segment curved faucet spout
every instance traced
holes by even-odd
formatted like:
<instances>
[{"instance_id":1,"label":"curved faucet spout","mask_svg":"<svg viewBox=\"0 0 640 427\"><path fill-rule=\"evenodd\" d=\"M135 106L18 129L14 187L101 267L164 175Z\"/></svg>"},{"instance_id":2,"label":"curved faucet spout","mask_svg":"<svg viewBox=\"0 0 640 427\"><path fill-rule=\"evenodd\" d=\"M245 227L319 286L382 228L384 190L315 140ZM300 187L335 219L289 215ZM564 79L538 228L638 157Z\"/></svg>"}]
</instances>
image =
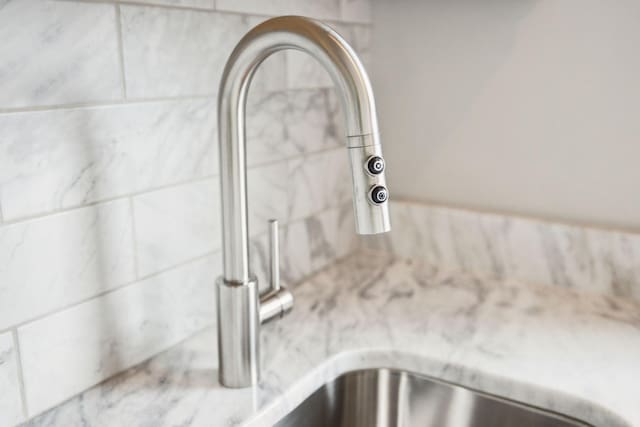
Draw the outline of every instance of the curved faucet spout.
<instances>
[{"instance_id":1,"label":"curved faucet spout","mask_svg":"<svg viewBox=\"0 0 640 427\"><path fill-rule=\"evenodd\" d=\"M218 108L223 234L223 276L218 282L218 327L221 382L225 385L239 387L255 384L259 378L258 361L259 299L257 295L257 284L249 270L249 242L247 206L245 109L249 86L256 69L269 55L284 49L294 49L307 52L321 63L333 79L346 116L347 142L353 182L353 194L356 231L360 234L373 234L388 231L390 227L384 165L379 137L375 103L369 78L361 62L353 50L342 37L328 26L304 17L286 16L268 20L251 30L237 45L226 64L219 89ZM281 292L286 298L275 301L276 312L283 312L290 307L291 300L286 292Z\"/></svg>"},{"instance_id":2,"label":"curved faucet spout","mask_svg":"<svg viewBox=\"0 0 640 427\"><path fill-rule=\"evenodd\" d=\"M358 149L351 153L352 167L354 178L354 202L357 230L359 234L371 234L388 231L390 227L386 203L379 205L369 202L369 186L383 185L384 174L377 175L375 181L366 175L362 162L366 162L368 157L381 155L374 97L369 79L361 62L353 50L341 36L328 26L307 18L294 16L285 16L268 20L254 28L240 41L227 62L220 85L218 103L221 180L223 216L224 274L226 280L244 283L249 280L249 260L246 188L246 177L245 110L247 93L252 77L260 63L273 53L285 49L294 49L304 51L316 58L330 74L335 84L346 116L347 147Z\"/></svg>"}]
</instances>

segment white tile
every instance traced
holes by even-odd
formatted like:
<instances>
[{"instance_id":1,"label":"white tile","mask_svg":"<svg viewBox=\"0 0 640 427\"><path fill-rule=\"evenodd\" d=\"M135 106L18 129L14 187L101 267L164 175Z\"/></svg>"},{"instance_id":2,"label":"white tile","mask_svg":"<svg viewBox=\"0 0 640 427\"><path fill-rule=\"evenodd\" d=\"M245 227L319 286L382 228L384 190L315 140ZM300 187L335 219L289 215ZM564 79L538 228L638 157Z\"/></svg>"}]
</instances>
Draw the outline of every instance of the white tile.
<instances>
[{"instance_id":1,"label":"white tile","mask_svg":"<svg viewBox=\"0 0 640 427\"><path fill-rule=\"evenodd\" d=\"M174 266L180 263L205 254L221 247L221 232L219 180L215 178L143 194L135 197L133 201L136 238L136 249L139 275L144 276Z\"/></svg>"},{"instance_id":2,"label":"white tile","mask_svg":"<svg viewBox=\"0 0 640 427\"><path fill-rule=\"evenodd\" d=\"M347 156L349 155L344 147L311 155L290 161L289 195L291 219L300 219L329 208L339 206L351 199L351 174Z\"/></svg>"},{"instance_id":3,"label":"white tile","mask_svg":"<svg viewBox=\"0 0 640 427\"><path fill-rule=\"evenodd\" d=\"M273 92L249 97L247 109L247 160L249 165L255 165L346 145L343 113L333 90L310 89L286 92Z\"/></svg>"},{"instance_id":4,"label":"white tile","mask_svg":"<svg viewBox=\"0 0 640 427\"><path fill-rule=\"evenodd\" d=\"M288 104L288 97L286 92L272 92L261 94L250 92L247 102L246 135L247 139L247 162L250 166L284 159L295 155L297 151L290 140L287 128L289 126L287 118Z\"/></svg>"},{"instance_id":5,"label":"white tile","mask_svg":"<svg viewBox=\"0 0 640 427\"><path fill-rule=\"evenodd\" d=\"M287 87L291 89L318 88L325 88L334 87L334 83L326 70L317 60L307 53L293 50L287 52ZM368 54L370 50L370 30L369 26L338 23L330 23L329 25L342 36L353 49L366 66L365 58Z\"/></svg>"},{"instance_id":6,"label":"white tile","mask_svg":"<svg viewBox=\"0 0 640 427\"><path fill-rule=\"evenodd\" d=\"M313 215L302 220L293 221L285 225L281 225L279 230L280 244L280 272L282 284L286 286L294 286L307 276L355 250L356 246L355 230L351 202ZM261 291L267 290L268 286L270 267L270 260L268 235L266 232L251 239L250 252L251 272L257 276Z\"/></svg>"},{"instance_id":7,"label":"white tile","mask_svg":"<svg viewBox=\"0 0 640 427\"><path fill-rule=\"evenodd\" d=\"M305 224L309 237L309 242L311 265L311 269L314 271L325 267L338 259L347 255L355 249L356 245L356 239L353 208L352 203L348 203L341 206L317 214L310 217L305 220Z\"/></svg>"},{"instance_id":8,"label":"white tile","mask_svg":"<svg viewBox=\"0 0 640 427\"><path fill-rule=\"evenodd\" d=\"M351 22L357 22L372 23L372 0L340 0L341 5L341 19Z\"/></svg>"},{"instance_id":9,"label":"white tile","mask_svg":"<svg viewBox=\"0 0 640 427\"><path fill-rule=\"evenodd\" d=\"M288 102L285 120L287 131L288 143L293 146L294 150L297 154L312 153L336 147L346 147L346 133L344 126L344 112L333 90L313 89L292 91L288 93Z\"/></svg>"},{"instance_id":10,"label":"white tile","mask_svg":"<svg viewBox=\"0 0 640 427\"><path fill-rule=\"evenodd\" d=\"M271 55L260 64L252 80L250 90L250 97L259 92L281 90L286 89L286 51L281 51ZM246 18L248 26L247 31L253 28L262 22L270 18L264 17L250 16Z\"/></svg>"},{"instance_id":11,"label":"white tile","mask_svg":"<svg viewBox=\"0 0 640 427\"><path fill-rule=\"evenodd\" d=\"M220 270L220 256L216 255L195 262L126 287L24 326L18 329L22 357L27 403L30 417L57 404L71 396L175 344L186 337L213 323L214 319L214 281Z\"/></svg>"},{"instance_id":12,"label":"white tile","mask_svg":"<svg viewBox=\"0 0 640 427\"><path fill-rule=\"evenodd\" d=\"M215 4L215 0L137 0L137 3L142 3L154 5L165 5L179 7L189 7L207 9L213 9ZM119 1L124 1L122 0L116 0Z\"/></svg>"},{"instance_id":13,"label":"white tile","mask_svg":"<svg viewBox=\"0 0 640 427\"><path fill-rule=\"evenodd\" d=\"M0 114L0 185L0 197L5 220L74 206L212 174L218 169L215 103L211 98L203 100L146 103L79 109L58 110L26 113Z\"/></svg>"},{"instance_id":14,"label":"white tile","mask_svg":"<svg viewBox=\"0 0 640 427\"><path fill-rule=\"evenodd\" d=\"M214 94L217 92L224 65L233 48L249 28L248 18L234 14L227 14L199 11L135 6L122 6L122 18L123 46L127 92L130 97L140 98L168 96Z\"/></svg>"},{"instance_id":15,"label":"white tile","mask_svg":"<svg viewBox=\"0 0 640 427\"><path fill-rule=\"evenodd\" d=\"M79 209L41 218L0 227L0 330L10 326L92 296L111 288L132 281L134 277L133 248L129 200L120 200L101 205Z\"/></svg>"},{"instance_id":16,"label":"white tile","mask_svg":"<svg viewBox=\"0 0 640 427\"><path fill-rule=\"evenodd\" d=\"M0 334L0 425L5 426L12 426L17 424L23 420L21 397L18 379L17 362L17 354L14 347L12 333L8 332Z\"/></svg>"},{"instance_id":17,"label":"white tile","mask_svg":"<svg viewBox=\"0 0 640 427\"><path fill-rule=\"evenodd\" d=\"M292 50L287 52L287 84L289 89L324 88L333 87L333 82L330 76L326 70L316 59L305 52Z\"/></svg>"},{"instance_id":18,"label":"white tile","mask_svg":"<svg viewBox=\"0 0 640 427\"><path fill-rule=\"evenodd\" d=\"M296 284L311 273L312 269L312 264L310 249L310 239L309 230L306 226L305 220L299 220L289 224L282 232L282 237L281 276L284 284L290 286Z\"/></svg>"},{"instance_id":19,"label":"white tile","mask_svg":"<svg viewBox=\"0 0 640 427\"><path fill-rule=\"evenodd\" d=\"M319 19L340 19L340 9L339 0L216 0L216 8L220 10L267 15L301 15Z\"/></svg>"},{"instance_id":20,"label":"white tile","mask_svg":"<svg viewBox=\"0 0 640 427\"><path fill-rule=\"evenodd\" d=\"M288 161L284 161L265 166L255 167L247 172L248 193L249 227L251 236L266 232L268 230L267 223L269 219L278 219L282 225L288 223L288 189L289 185L288 165Z\"/></svg>"},{"instance_id":21,"label":"white tile","mask_svg":"<svg viewBox=\"0 0 640 427\"><path fill-rule=\"evenodd\" d=\"M0 59L0 108L10 108L120 99L122 95L122 85L118 51L118 40L114 5L95 3L42 0L4 0L0 6Z\"/></svg>"}]
</instances>

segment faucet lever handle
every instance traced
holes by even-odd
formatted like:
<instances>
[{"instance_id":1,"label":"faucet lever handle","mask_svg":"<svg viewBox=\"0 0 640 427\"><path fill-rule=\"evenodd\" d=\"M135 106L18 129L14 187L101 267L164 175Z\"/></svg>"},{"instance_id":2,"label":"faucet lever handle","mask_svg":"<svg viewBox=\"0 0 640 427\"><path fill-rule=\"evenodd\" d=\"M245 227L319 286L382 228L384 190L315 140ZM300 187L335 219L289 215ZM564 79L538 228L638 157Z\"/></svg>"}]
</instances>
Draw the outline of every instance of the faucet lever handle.
<instances>
[{"instance_id":1,"label":"faucet lever handle","mask_svg":"<svg viewBox=\"0 0 640 427\"><path fill-rule=\"evenodd\" d=\"M291 310L293 306L293 295L286 289L280 285L280 276L279 259L280 257L278 227L278 221L272 218L269 222L270 269L270 279L269 288L260 298L260 319L261 323L269 322L269 320L283 316Z\"/></svg>"},{"instance_id":2,"label":"faucet lever handle","mask_svg":"<svg viewBox=\"0 0 640 427\"><path fill-rule=\"evenodd\" d=\"M280 260L279 238L278 229L278 219L271 219L269 222L269 234L270 256L270 292L276 292L280 290L280 266L279 268Z\"/></svg>"}]
</instances>

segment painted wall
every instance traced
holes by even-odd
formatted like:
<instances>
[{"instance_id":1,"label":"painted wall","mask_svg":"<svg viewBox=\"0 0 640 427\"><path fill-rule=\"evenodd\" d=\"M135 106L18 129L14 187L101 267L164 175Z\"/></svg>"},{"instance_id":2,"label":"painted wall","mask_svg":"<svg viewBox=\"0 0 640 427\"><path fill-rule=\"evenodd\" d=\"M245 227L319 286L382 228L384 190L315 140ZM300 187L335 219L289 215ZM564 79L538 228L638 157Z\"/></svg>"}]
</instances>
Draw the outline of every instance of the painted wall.
<instances>
[{"instance_id":1,"label":"painted wall","mask_svg":"<svg viewBox=\"0 0 640 427\"><path fill-rule=\"evenodd\" d=\"M368 0L281 1L195 0L111 1L3 0L0 9L0 426L12 426L163 350L214 322L214 280L221 273L219 194L215 98L221 72L232 47L249 28L271 15L302 14L327 20L342 32L360 52L368 52L371 10ZM281 219L283 280L292 283L350 251L353 231L347 157L343 144L342 119L330 84L314 62L298 54L280 54L266 61L251 89L248 123L250 214L254 271L264 278L267 265L265 233L267 218Z\"/></svg>"},{"instance_id":2,"label":"painted wall","mask_svg":"<svg viewBox=\"0 0 640 427\"><path fill-rule=\"evenodd\" d=\"M640 3L634 0L472 1L379 0L374 2L373 63L372 78L377 97L392 197L541 217L548 219L640 230L640 54Z\"/></svg>"}]
</instances>

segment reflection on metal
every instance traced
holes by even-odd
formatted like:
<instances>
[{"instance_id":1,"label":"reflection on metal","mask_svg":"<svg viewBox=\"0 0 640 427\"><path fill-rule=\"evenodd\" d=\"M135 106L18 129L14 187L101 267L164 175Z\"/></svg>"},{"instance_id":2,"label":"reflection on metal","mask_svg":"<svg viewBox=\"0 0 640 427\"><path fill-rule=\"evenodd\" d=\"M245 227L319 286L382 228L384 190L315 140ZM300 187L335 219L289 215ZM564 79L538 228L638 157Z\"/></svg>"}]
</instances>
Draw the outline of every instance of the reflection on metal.
<instances>
[{"instance_id":1,"label":"reflection on metal","mask_svg":"<svg viewBox=\"0 0 640 427\"><path fill-rule=\"evenodd\" d=\"M218 107L223 235L223 275L217 282L219 361L219 377L221 384L230 387L248 387L256 384L259 379L259 330L262 323L281 316L291 309L294 300L288 290L279 287L277 229L277 223L272 223L272 255L271 288L266 295L258 295L258 285L249 268L249 242L246 161L245 107L250 82L257 68L270 55L283 49L294 49L308 53L324 66L336 85L346 118L347 134L345 138L351 164L356 231L361 234L374 234L388 231L390 227L385 176L374 98L370 82L362 64L353 50L340 35L324 24L303 17L288 16L270 19L257 26L241 39L228 60L220 83ZM380 159L372 163L370 172L366 162L372 158Z\"/></svg>"},{"instance_id":2,"label":"reflection on metal","mask_svg":"<svg viewBox=\"0 0 640 427\"><path fill-rule=\"evenodd\" d=\"M591 427L586 423L526 405L475 391L408 372L384 369L370 369L345 374L319 389L279 422L275 427L554 427Z\"/></svg>"}]
</instances>

